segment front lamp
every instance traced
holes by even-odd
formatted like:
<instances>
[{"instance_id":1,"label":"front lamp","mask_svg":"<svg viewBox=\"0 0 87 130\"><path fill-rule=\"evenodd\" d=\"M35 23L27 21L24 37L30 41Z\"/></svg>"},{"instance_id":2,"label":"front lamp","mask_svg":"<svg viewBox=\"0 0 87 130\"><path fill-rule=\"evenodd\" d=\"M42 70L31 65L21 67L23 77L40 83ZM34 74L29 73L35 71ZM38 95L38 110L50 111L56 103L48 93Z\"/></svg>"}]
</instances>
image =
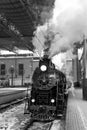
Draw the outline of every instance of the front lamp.
<instances>
[{"instance_id":1,"label":"front lamp","mask_svg":"<svg viewBox=\"0 0 87 130\"><path fill-rule=\"evenodd\" d=\"M51 99L51 103L54 103L55 101L55 99Z\"/></svg>"},{"instance_id":2,"label":"front lamp","mask_svg":"<svg viewBox=\"0 0 87 130\"><path fill-rule=\"evenodd\" d=\"M40 69L42 70L40 71L46 71L47 70L47 66L45 65L41 65Z\"/></svg>"},{"instance_id":3,"label":"front lamp","mask_svg":"<svg viewBox=\"0 0 87 130\"><path fill-rule=\"evenodd\" d=\"M35 101L35 99L31 99L31 102L34 103Z\"/></svg>"}]
</instances>

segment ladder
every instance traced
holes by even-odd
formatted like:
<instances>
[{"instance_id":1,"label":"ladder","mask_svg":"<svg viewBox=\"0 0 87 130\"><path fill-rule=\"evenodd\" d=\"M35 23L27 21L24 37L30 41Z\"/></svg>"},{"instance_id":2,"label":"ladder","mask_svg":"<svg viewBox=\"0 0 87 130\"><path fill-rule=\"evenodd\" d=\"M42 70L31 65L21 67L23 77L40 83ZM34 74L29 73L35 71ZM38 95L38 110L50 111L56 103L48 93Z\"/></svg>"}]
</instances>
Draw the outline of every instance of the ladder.
<instances>
[{"instance_id":1,"label":"ladder","mask_svg":"<svg viewBox=\"0 0 87 130\"><path fill-rule=\"evenodd\" d=\"M57 84L57 88L56 101L57 114L63 114L64 106L64 83L62 82L58 82Z\"/></svg>"}]
</instances>

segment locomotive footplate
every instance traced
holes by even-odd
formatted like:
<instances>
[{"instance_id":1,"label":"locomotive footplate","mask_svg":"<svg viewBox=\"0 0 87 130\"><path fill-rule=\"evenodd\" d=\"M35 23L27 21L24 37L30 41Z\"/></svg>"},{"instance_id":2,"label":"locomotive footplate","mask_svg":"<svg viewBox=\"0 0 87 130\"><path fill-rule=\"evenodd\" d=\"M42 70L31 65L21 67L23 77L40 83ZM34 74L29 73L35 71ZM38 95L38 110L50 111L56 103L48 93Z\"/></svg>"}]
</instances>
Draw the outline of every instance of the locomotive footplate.
<instances>
[{"instance_id":1,"label":"locomotive footplate","mask_svg":"<svg viewBox=\"0 0 87 130\"><path fill-rule=\"evenodd\" d=\"M39 113L41 114L37 113L39 114L35 115L32 114L32 118L33 120L44 121L54 121L52 120L56 119L48 114L47 114Z\"/></svg>"},{"instance_id":2,"label":"locomotive footplate","mask_svg":"<svg viewBox=\"0 0 87 130\"><path fill-rule=\"evenodd\" d=\"M39 105L35 106L37 105L32 105L31 107L30 105L30 110L37 110L37 111L42 108L48 110L49 111L50 110L54 110L55 112L56 108L55 106L49 106L45 105L47 106L43 105Z\"/></svg>"}]
</instances>

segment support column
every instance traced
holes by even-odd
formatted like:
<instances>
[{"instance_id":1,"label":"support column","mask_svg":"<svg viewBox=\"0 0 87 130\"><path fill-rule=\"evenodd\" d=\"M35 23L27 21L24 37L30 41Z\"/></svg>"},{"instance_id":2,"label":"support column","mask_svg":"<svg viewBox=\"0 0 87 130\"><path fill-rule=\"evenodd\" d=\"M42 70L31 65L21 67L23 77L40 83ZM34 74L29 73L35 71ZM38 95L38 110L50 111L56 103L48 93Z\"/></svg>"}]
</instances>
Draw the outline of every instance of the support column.
<instances>
[{"instance_id":1,"label":"support column","mask_svg":"<svg viewBox=\"0 0 87 130\"><path fill-rule=\"evenodd\" d=\"M82 82L83 90L83 99L86 100L87 100L87 40L85 38L84 41L84 46L83 50L84 48L83 52L84 50L83 59L83 78Z\"/></svg>"},{"instance_id":2,"label":"support column","mask_svg":"<svg viewBox=\"0 0 87 130\"><path fill-rule=\"evenodd\" d=\"M76 45L74 49L74 55L75 53L76 57L77 58L73 59L72 66L73 72L73 76L74 86L76 87L80 87L80 72L79 68L80 70L79 65L78 52L78 47Z\"/></svg>"}]
</instances>

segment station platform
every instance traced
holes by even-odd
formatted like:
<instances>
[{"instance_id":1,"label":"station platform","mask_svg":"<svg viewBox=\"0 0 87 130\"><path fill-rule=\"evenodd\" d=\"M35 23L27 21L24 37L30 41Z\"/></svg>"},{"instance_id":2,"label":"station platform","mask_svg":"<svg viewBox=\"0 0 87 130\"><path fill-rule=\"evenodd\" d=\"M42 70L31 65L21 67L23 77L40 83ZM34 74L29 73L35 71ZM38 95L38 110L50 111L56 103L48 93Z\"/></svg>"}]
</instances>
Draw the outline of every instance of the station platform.
<instances>
[{"instance_id":1,"label":"station platform","mask_svg":"<svg viewBox=\"0 0 87 130\"><path fill-rule=\"evenodd\" d=\"M65 130L87 130L87 101L83 100L82 97L82 89L73 89L69 91L69 96L67 105L66 120L65 126Z\"/></svg>"},{"instance_id":2,"label":"station platform","mask_svg":"<svg viewBox=\"0 0 87 130\"><path fill-rule=\"evenodd\" d=\"M7 104L14 101L22 99L26 99L25 98L27 94L27 88L0 88L0 107L1 109L3 104ZM30 94L30 90L28 93Z\"/></svg>"}]
</instances>

